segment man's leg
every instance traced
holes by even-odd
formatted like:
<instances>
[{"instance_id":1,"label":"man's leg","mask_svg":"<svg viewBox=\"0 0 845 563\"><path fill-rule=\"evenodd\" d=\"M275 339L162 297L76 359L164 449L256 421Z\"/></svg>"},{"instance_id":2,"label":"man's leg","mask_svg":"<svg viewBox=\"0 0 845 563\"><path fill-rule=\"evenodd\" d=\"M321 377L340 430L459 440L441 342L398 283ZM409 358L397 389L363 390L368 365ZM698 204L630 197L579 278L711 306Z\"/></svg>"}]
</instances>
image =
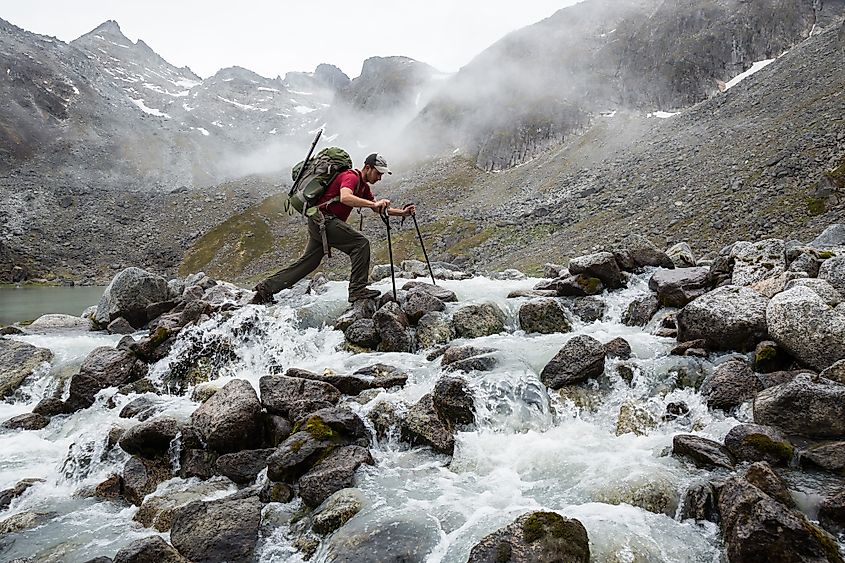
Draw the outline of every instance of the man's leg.
<instances>
[{"instance_id":1,"label":"man's leg","mask_svg":"<svg viewBox=\"0 0 845 563\"><path fill-rule=\"evenodd\" d=\"M289 288L315 270L321 262L323 257L322 240L319 231L319 227L313 220L308 220L308 227L309 239L303 255L295 262L289 266L277 272L255 286L256 295L252 301L256 303L263 303L272 301L272 296L279 291Z\"/></svg>"},{"instance_id":2,"label":"man's leg","mask_svg":"<svg viewBox=\"0 0 845 563\"><path fill-rule=\"evenodd\" d=\"M346 223L335 218L326 221L327 236L329 245L349 255L351 262L351 268L349 288L350 301L359 296L370 296L373 290L367 290L366 286L368 281L370 265L370 244L368 239L361 233Z\"/></svg>"}]
</instances>

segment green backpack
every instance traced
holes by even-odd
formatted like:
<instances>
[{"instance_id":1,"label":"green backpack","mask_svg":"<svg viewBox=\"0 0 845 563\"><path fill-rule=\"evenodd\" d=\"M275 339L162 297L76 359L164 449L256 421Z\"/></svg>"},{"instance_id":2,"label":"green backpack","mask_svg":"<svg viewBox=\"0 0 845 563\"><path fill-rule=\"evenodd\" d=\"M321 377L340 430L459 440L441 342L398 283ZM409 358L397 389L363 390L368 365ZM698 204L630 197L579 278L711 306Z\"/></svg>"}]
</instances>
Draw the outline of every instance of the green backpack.
<instances>
[{"instance_id":1,"label":"green backpack","mask_svg":"<svg viewBox=\"0 0 845 563\"><path fill-rule=\"evenodd\" d=\"M289 195L287 208L292 215L291 208L304 217L312 217L317 211L317 203L324 193L328 185L342 172L352 168L352 160L346 151L337 147L331 147L320 150L313 158L309 159L301 178L292 188ZM301 161L292 168L292 178L295 182L305 161ZM332 200L339 201L339 197Z\"/></svg>"}]
</instances>

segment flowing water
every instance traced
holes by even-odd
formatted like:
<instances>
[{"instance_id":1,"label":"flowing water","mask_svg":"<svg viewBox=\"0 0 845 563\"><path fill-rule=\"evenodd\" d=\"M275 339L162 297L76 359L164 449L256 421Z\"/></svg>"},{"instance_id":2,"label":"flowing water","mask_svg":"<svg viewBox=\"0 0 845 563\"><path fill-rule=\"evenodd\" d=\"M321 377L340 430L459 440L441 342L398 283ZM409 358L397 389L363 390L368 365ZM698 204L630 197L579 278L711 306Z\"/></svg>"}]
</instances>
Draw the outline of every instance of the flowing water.
<instances>
[{"instance_id":1,"label":"flowing water","mask_svg":"<svg viewBox=\"0 0 845 563\"><path fill-rule=\"evenodd\" d=\"M711 369L716 357L704 360L666 355L675 342L620 323L621 314L632 299L646 293L648 274L635 278L627 289L603 296L609 306L603 320L588 324L575 321L570 334L528 335L517 329L516 314L523 299L505 299L509 291L531 288L539 280L502 281L483 278L438 283L456 292L460 301L450 309L474 302L494 301L509 315L508 333L458 342L494 348L499 362L494 371L465 375L475 395L478 424L458 434L452 460L425 448L409 448L393 436L372 444L376 466L359 469L357 483L368 503L337 535L382 525L414 530L414 543L429 548L428 562L464 562L477 541L528 511L548 510L581 520L588 532L593 562L719 562L721 553L716 525L680 520L678 504L686 487L711 475L667 454L675 433L694 431L719 441L739 420L708 411L695 391L672 384L680 372ZM126 457L118 447L105 454L106 435L112 425L127 427L133 423L117 416L122 406L136 397L115 395L116 408L108 408L109 390L105 390L93 407L66 417L55 417L44 430L20 432L0 431L0 490L28 477L45 478L0 514L0 520L25 512L38 512L43 523L34 529L0 537L0 561L29 556L38 561L80 561L113 553L133 540L154 532L131 521L138 508L86 498L79 493L121 470ZM345 308L346 283L331 282L322 296L282 293L282 303L270 308L245 307L223 322L214 320L187 330L202 338L226 337L235 343L238 357L220 379L244 378L258 388L258 379L277 366L346 373L377 362L399 366L410 375L406 387L348 404L363 417L381 400L408 406L430 391L441 374L439 361L427 361L424 354L383 353L353 354L338 349L344 335L327 327ZM617 373L618 360L608 360L602 381L591 383L594 408L583 408L541 385L538 374L565 342L577 334L589 334L603 343L622 335L632 346L633 382L629 385ZM52 336L21 336L16 338L53 350L56 356L40 377L30 379L11 401L0 404L0 420L29 411L42 396L62 387L89 351L100 345L115 345L120 336L78 333ZM285 519L299 504L267 506L257 560L301 562L290 538ZM653 414L656 425L644 435L615 433L621 407L632 404ZM185 419L198 406L186 396L166 396L163 414ZM680 401L689 405L690 415L670 422L660 421L668 403ZM151 368L151 379L163 378L170 360L185 352L178 343L169 356ZM332 540L324 541L311 561L331 559ZM187 483L175 477L161 488L181 488ZM389 291L389 281L375 287Z\"/></svg>"}]
</instances>

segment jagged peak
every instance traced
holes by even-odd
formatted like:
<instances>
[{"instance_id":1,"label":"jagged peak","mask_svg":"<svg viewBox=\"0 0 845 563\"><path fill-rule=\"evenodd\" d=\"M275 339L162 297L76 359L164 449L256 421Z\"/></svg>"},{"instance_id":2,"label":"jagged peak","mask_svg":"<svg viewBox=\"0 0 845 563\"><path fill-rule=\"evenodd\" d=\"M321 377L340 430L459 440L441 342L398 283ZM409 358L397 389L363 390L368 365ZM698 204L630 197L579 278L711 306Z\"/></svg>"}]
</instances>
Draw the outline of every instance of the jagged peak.
<instances>
[{"instance_id":1,"label":"jagged peak","mask_svg":"<svg viewBox=\"0 0 845 563\"><path fill-rule=\"evenodd\" d=\"M128 45L133 45L132 41L127 38L123 33L118 23L114 20L107 20L89 32L72 41L72 43L79 42L85 40L89 40L97 36L110 39L110 40L123 43L124 42Z\"/></svg>"},{"instance_id":2,"label":"jagged peak","mask_svg":"<svg viewBox=\"0 0 845 563\"><path fill-rule=\"evenodd\" d=\"M268 81L273 81L270 79L262 76L248 69L238 66L233 66L220 69L211 77L211 80L218 79L233 79L231 78L247 80Z\"/></svg>"}]
</instances>

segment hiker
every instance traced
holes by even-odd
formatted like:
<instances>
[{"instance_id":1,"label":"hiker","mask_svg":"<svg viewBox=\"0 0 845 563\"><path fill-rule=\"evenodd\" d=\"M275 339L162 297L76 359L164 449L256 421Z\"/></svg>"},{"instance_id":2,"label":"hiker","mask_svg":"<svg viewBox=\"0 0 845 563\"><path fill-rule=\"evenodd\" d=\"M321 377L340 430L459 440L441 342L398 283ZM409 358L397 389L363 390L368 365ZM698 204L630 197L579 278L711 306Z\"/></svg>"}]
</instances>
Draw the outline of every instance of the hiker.
<instances>
[{"instance_id":1,"label":"hiker","mask_svg":"<svg viewBox=\"0 0 845 563\"><path fill-rule=\"evenodd\" d=\"M273 294L289 288L315 270L320 264L329 247L337 249L350 256L351 270L349 286L349 303L362 299L372 299L381 296L380 292L366 287L370 266L370 242L362 233L346 223L353 208L369 208L378 213L385 212L389 215L407 217L415 214L416 208L412 205L404 209L391 208L389 199L375 199L370 186L380 180L384 174L392 174L383 156L374 153L366 157L362 170L350 169L338 174L326 188L318 203L317 208L324 218L326 249L324 245L319 218L308 217L308 243L302 256L295 262L256 285L254 289L256 293L251 302L255 304L273 303Z\"/></svg>"}]
</instances>

